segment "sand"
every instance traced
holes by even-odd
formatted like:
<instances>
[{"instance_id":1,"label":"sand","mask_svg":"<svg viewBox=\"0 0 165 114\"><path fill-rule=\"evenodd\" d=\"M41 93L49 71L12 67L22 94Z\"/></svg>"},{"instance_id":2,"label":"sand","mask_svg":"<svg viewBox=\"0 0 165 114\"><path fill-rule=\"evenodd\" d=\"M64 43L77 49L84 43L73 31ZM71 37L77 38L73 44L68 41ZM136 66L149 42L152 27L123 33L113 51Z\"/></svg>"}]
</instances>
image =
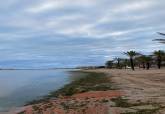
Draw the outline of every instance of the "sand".
<instances>
[{"instance_id":1,"label":"sand","mask_svg":"<svg viewBox=\"0 0 165 114\"><path fill-rule=\"evenodd\" d=\"M73 96L65 98L61 98L54 100L52 100L46 103L36 104L37 107L45 109L45 111L41 114L119 114L129 112L135 112L138 110L150 110L155 109L159 106L158 110L155 114L165 114L165 69L160 69L162 70L155 69L147 70L137 69L133 71L129 69L121 69L123 70L117 69L96 69L94 70L87 70L85 71L92 72L103 72L107 74L115 87L116 87L117 90L104 91L95 91L82 93L73 95ZM129 103L142 103L137 106L127 107L119 107L115 106L114 102L111 101L112 98L121 97L128 100ZM26 113L24 114L31 114L35 112L31 110L33 109L28 107L25 111ZM65 110L62 107L63 104L67 109L69 105L69 110ZM40 114L41 113L36 113L36 114ZM149 114L151 113L146 113Z\"/></svg>"},{"instance_id":2,"label":"sand","mask_svg":"<svg viewBox=\"0 0 165 114\"><path fill-rule=\"evenodd\" d=\"M25 113L20 113L22 114L106 114L109 112L109 108L107 104L111 98L122 96L120 95L122 94L118 91L90 91L92 92L87 92L73 95L73 96L61 98L56 99L52 100L50 100L47 102L40 103L32 106L24 107L21 111ZM42 112L39 111L42 110Z\"/></svg>"},{"instance_id":3,"label":"sand","mask_svg":"<svg viewBox=\"0 0 165 114\"><path fill-rule=\"evenodd\" d=\"M149 102L154 104L158 104L162 106L163 107L165 106L165 70L164 68L162 69L155 69L147 70L137 69L134 71L133 71L129 69L124 70L123 68L122 70L118 69L112 70L108 69L104 69L90 70L88 71L97 72L103 72L107 74L111 79L115 86L124 93L123 97L129 100L129 102L133 103L142 102ZM163 108L162 108L159 113L161 114L165 114L165 108Z\"/></svg>"},{"instance_id":4,"label":"sand","mask_svg":"<svg viewBox=\"0 0 165 114\"><path fill-rule=\"evenodd\" d=\"M157 102L165 104L165 69L157 70L159 69L145 70L141 70L137 69L136 71L128 70L115 70L99 69L95 71L98 72L103 72L110 76L111 79L115 84L118 88L124 92L126 97L133 101L141 100L146 101L150 101Z\"/></svg>"}]
</instances>

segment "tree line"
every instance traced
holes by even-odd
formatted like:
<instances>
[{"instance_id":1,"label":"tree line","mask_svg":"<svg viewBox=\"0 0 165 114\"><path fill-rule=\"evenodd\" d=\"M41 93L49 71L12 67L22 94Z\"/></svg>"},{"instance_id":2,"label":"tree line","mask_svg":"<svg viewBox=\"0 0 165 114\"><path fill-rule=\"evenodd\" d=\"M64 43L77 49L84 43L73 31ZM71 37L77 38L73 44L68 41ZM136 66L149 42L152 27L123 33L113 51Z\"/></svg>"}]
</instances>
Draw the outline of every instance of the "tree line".
<instances>
[{"instance_id":1,"label":"tree line","mask_svg":"<svg viewBox=\"0 0 165 114\"><path fill-rule=\"evenodd\" d=\"M156 65L159 70L162 66L165 66L165 51L161 50L157 50L159 51L155 51L150 55L146 55L139 53L135 51L129 51L122 53L125 55L128 57L129 57L129 59L127 58L115 58L112 60L107 61L105 65L106 65L107 68L116 68L120 69L125 68L125 69L130 68L133 70L135 70L135 67L139 67L140 68L149 70L152 67L156 67Z\"/></svg>"}]
</instances>

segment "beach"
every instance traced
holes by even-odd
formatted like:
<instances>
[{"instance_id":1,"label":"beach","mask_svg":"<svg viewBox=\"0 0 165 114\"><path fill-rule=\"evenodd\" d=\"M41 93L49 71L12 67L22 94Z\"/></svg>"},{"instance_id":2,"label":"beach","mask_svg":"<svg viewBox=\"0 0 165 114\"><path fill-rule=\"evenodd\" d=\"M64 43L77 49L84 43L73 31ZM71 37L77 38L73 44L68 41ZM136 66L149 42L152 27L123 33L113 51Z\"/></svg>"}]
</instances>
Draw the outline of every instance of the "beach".
<instances>
[{"instance_id":1,"label":"beach","mask_svg":"<svg viewBox=\"0 0 165 114\"><path fill-rule=\"evenodd\" d=\"M147 103L153 105L156 107L161 107L160 110L159 114L165 114L165 73L165 69L158 70L158 69L145 70L139 69L141 70L137 69L135 71L129 70L119 70L115 69L115 70L102 69L99 69L95 70L91 70L89 71L99 72L103 72L110 76L111 79L117 88L123 92L123 98L128 99L128 102L133 103L137 103L141 102L143 104L141 105L140 108L145 109L149 108L153 108L155 107L150 107L150 105L142 105ZM119 112L120 114L120 110L117 109ZM137 109L136 108L136 107L133 108Z\"/></svg>"},{"instance_id":2,"label":"beach","mask_svg":"<svg viewBox=\"0 0 165 114\"><path fill-rule=\"evenodd\" d=\"M165 114L165 0L0 0L0 48L1 52L0 67L0 114Z\"/></svg>"},{"instance_id":3,"label":"beach","mask_svg":"<svg viewBox=\"0 0 165 114\"><path fill-rule=\"evenodd\" d=\"M43 101L24 107L19 114L57 114L113 114L165 114L165 69L157 70L158 69L145 70L137 69L133 71L129 69L94 69L92 70L83 70L83 72L94 73L92 76L96 76L96 81L91 82L92 78L87 78L83 80L88 80L87 83L76 83L77 85L72 84L73 90L77 90L68 95L64 94L69 91L62 91L62 94L56 98ZM79 82L83 82L81 79L81 81ZM85 86L88 85L90 86Z\"/></svg>"}]
</instances>

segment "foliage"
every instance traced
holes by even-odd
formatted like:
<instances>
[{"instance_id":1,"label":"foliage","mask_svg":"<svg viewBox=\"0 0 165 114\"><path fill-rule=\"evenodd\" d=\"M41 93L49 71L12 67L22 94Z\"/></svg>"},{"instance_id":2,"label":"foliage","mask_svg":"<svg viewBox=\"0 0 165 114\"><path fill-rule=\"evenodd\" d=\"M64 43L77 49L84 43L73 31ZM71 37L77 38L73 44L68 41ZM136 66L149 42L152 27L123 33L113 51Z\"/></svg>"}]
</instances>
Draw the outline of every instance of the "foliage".
<instances>
[{"instance_id":1,"label":"foliage","mask_svg":"<svg viewBox=\"0 0 165 114\"><path fill-rule=\"evenodd\" d=\"M125 58L118 58L116 57L115 59L107 61L106 64L107 68L118 68L122 69L124 67L126 70L127 66L131 66L132 70L134 70L134 67L138 65L140 69L142 66L144 70L145 68L149 69L151 66L155 66L155 63L158 67L159 69L161 66L165 66L165 51L161 50L157 50L159 51L154 51L152 55L143 55L139 53L138 53L135 51L130 51L124 52L124 56L125 55L129 57L129 60Z\"/></svg>"},{"instance_id":2,"label":"foliage","mask_svg":"<svg viewBox=\"0 0 165 114\"><path fill-rule=\"evenodd\" d=\"M111 60L109 61L107 61L106 64L105 64L107 68L112 68L113 64L113 61Z\"/></svg>"},{"instance_id":3,"label":"foliage","mask_svg":"<svg viewBox=\"0 0 165 114\"><path fill-rule=\"evenodd\" d=\"M130 58L130 62L132 70L134 70L134 59L133 61L134 57L135 57L140 54L135 51L128 51L123 53L128 56Z\"/></svg>"},{"instance_id":4,"label":"foliage","mask_svg":"<svg viewBox=\"0 0 165 114\"><path fill-rule=\"evenodd\" d=\"M138 55L141 55L135 51L126 51L128 52L124 52L124 54L131 58L133 58Z\"/></svg>"},{"instance_id":5,"label":"foliage","mask_svg":"<svg viewBox=\"0 0 165 114\"><path fill-rule=\"evenodd\" d=\"M153 54L154 57L156 57L157 65L159 69L161 68L163 57L164 59L165 53L163 50L157 50L159 51L154 51Z\"/></svg>"}]
</instances>

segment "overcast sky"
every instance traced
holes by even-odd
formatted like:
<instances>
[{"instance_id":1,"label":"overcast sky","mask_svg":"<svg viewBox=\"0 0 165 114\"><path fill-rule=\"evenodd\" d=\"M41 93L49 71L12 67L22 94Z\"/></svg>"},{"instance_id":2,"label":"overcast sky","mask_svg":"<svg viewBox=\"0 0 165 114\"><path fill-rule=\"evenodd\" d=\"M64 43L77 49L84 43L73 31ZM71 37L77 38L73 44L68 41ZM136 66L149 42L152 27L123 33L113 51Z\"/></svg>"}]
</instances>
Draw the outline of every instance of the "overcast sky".
<instances>
[{"instance_id":1,"label":"overcast sky","mask_svg":"<svg viewBox=\"0 0 165 114\"><path fill-rule=\"evenodd\" d=\"M156 32L165 32L165 0L5 0L1 0L0 3L0 67L7 68L37 68L60 67L72 67L82 65L102 65L105 61L118 56L123 56L122 52L129 50L134 50L140 52L146 53L148 54L154 50L165 49L165 46L151 40L155 38L163 38L163 36L159 36Z\"/></svg>"}]
</instances>

